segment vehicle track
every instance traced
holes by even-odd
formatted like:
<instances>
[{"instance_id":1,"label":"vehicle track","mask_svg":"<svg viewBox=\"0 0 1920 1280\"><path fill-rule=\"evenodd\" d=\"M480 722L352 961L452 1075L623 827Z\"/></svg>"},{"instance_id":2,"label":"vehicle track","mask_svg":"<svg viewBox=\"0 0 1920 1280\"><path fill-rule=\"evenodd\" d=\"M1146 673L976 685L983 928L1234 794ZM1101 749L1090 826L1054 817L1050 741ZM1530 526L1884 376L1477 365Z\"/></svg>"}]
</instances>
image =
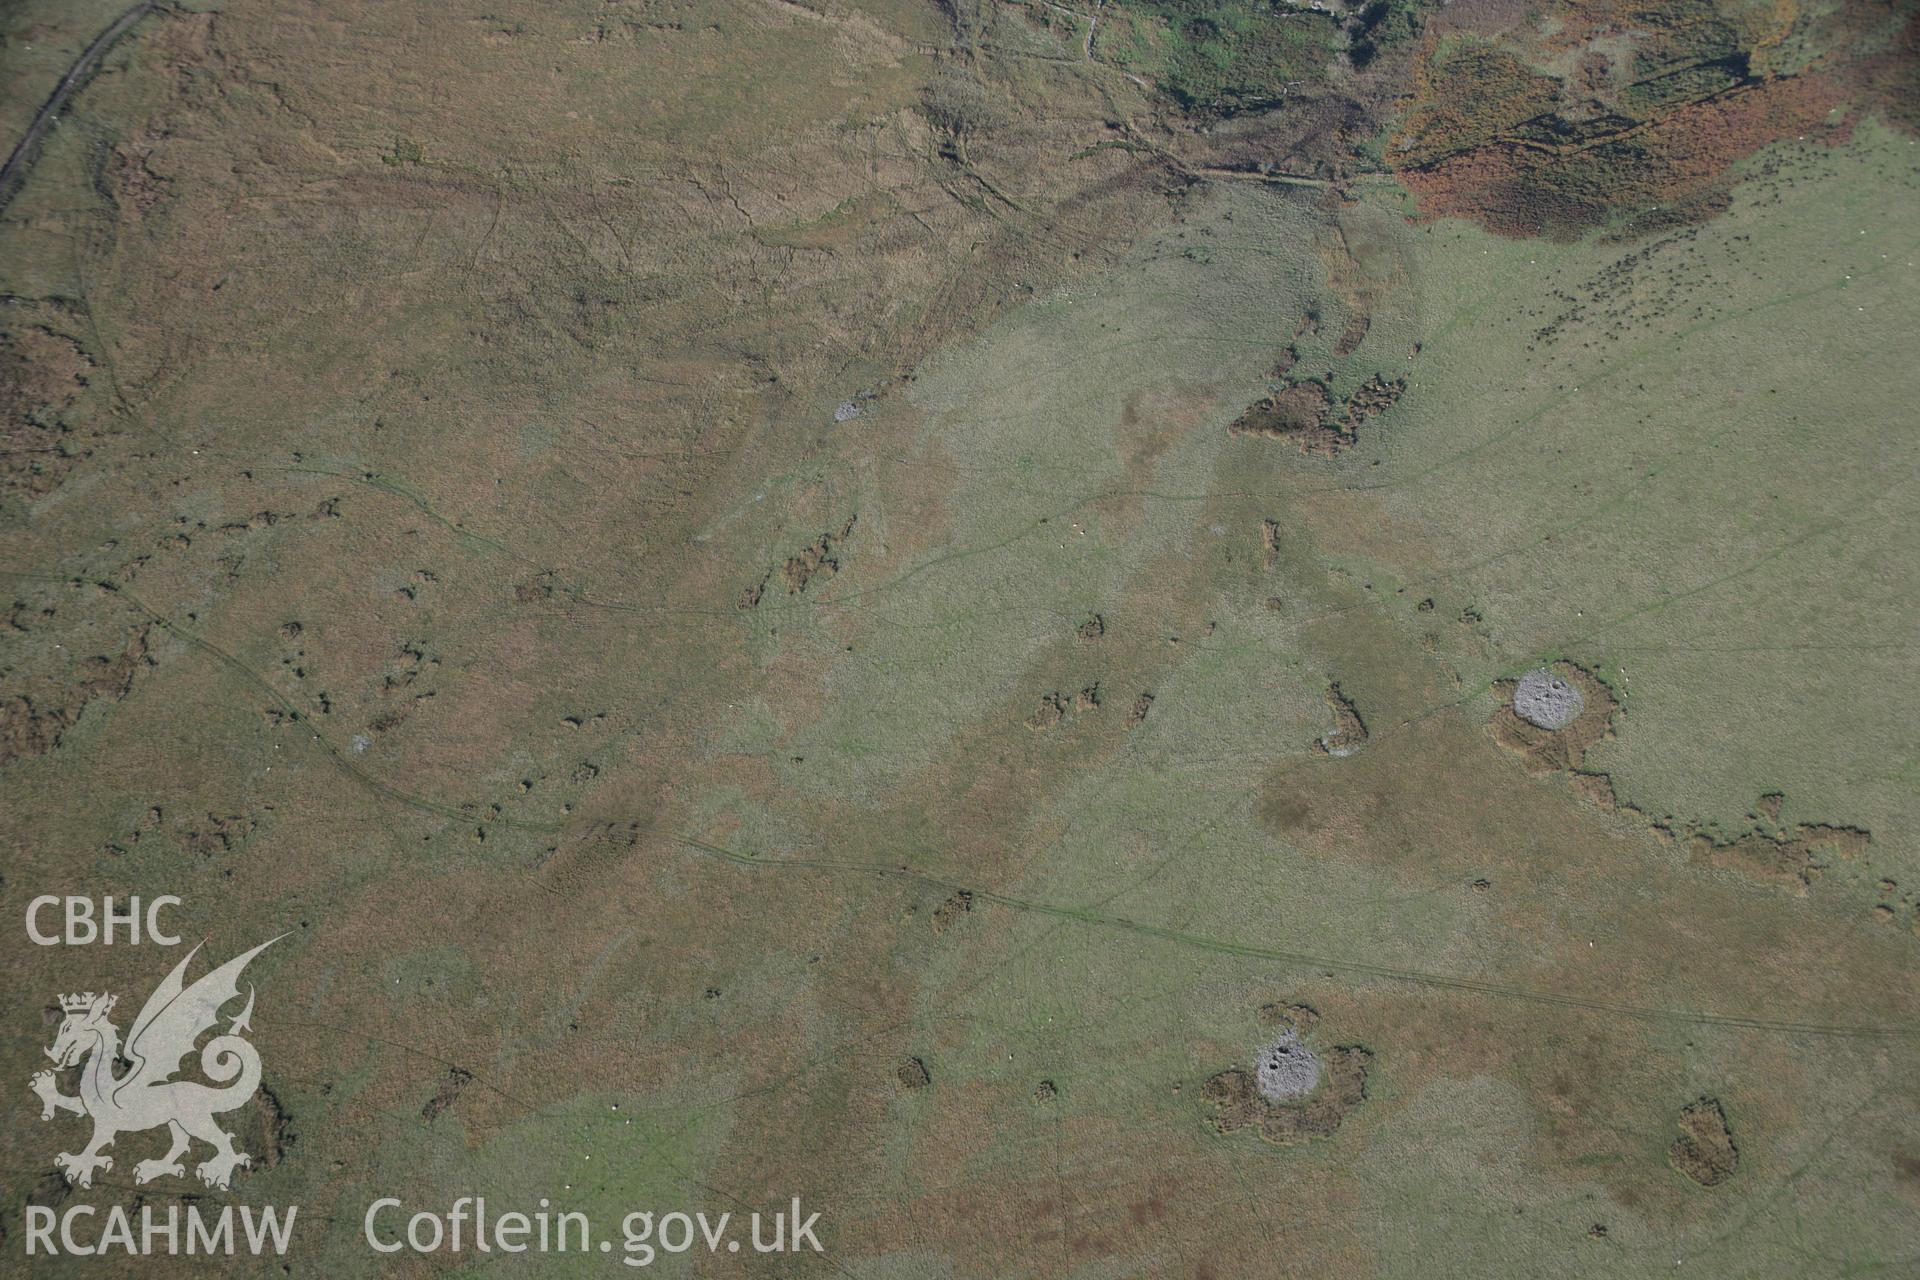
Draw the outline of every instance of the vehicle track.
<instances>
[{"instance_id":1,"label":"vehicle track","mask_svg":"<svg viewBox=\"0 0 1920 1280\"><path fill-rule=\"evenodd\" d=\"M4 211L17 189L16 181L29 168L39 143L68 101L92 74L107 51L131 28L158 7L157 0L139 0L122 13L85 48L60 81L34 118L0 170L0 213Z\"/></svg>"},{"instance_id":2,"label":"vehicle track","mask_svg":"<svg viewBox=\"0 0 1920 1280\"><path fill-rule=\"evenodd\" d=\"M1744 1015L1639 1005L1353 959L1324 956L1221 939L1119 916L1027 899L984 888L963 886L901 866L826 859L760 856L733 850L683 834L671 837L685 849L753 871L774 870L863 875L910 882L947 893L966 889L976 902L1097 928L1122 931L1208 952L1283 963L1489 997L1528 1002L1649 1021L1821 1037L1901 1039L1920 1037L1920 1027L1895 1024L1849 1024L1815 1023Z\"/></svg>"}]
</instances>

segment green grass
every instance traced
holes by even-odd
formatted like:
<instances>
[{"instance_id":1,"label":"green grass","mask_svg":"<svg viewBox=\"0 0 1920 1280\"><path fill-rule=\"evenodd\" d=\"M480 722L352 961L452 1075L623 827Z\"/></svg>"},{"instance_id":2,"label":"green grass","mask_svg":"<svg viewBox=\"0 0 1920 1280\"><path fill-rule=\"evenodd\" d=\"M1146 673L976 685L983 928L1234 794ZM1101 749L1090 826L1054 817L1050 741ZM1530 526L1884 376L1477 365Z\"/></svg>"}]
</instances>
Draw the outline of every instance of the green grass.
<instances>
[{"instance_id":1,"label":"green grass","mask_svg":"<svg viewBox=\"0 0 1920 1280\"><path fill-rule=\"evenodd\" d=\"M1907 141L1871 129L1848 151L1785 156L1779 175L1748 186L1728 216L1650 245L1558 247L1497 239L1449 222L1421 232L1426 343L1380 466L1357 478L1391 515L1415 527L1430 556L1420 566L1368 565L1449 614L1472 602L1488 617L1484 637L1462 640L1456 656L1480 679L1558 654L1605 669L1625 699L1627 729L1594 763L1612 770L1624 794L1654 811L1734 822L1762 790L1785 789L1799 818L1858 822L1888 833L1887 856L1911 867L1903 833L1917 821L1895 690L1911 688L1899 601L1913 588L1902 532L1911 527L1913 455L1875 406L1914 389L1914 374L1881 339L1915 323L1911 282L1920 229L1884 177L1907 162ZM1570 307L1581 313L1544 342L1535 335ZM1625 277L1604 273L1633 253L1646 258Z\"/></svg>"},{"instance_id":2,"label":"green grass","mask_svg":"<svg viewBox=\"0 0 1920 1280\"><path fill-rule=\"evenodd\" d=\"M304 1205L327 1274L374 1272L356 1233L367 1198L573 1195L602 1221L631 1206L718 1210L800 1194L827 1211L833 1264L848 1274L1329 1274L1766 1275L1897 1263L1909 1246L1915 1125L1911 906L1893 928L1871 920L1877 878L1914 881L1913 448L1898 416L1920 391L1898 338L1915 330L1910 143L1867 126L1851 149L1762 157L1728 215L1669 241L1552 246L1408 220L1397 187L1331 211L1318 192L1233 183L1060 212L1056 170L1107 126L1098 70L982 64L1016 110L969 158L1033 210L969 211L916 112L940 27L926 14L689 8L685 28L581 45L594 5L350 43L311 78L312 27L259 11L217 29L225 66L279 67L288 119L261 124L248 101L181 99L148 48L91 94L6 225L7 287L110 363L75 416L113 427L98 456L8 529L26 637L8 672L51 680L154 616L153 658L123 701L88 709L59 750L7 765L9 886L183 895L177 922L219 954L292 930L263 963L257 1028L297 1143L242 1194ZM1595 666L1624 701L1618 736L1588 759L1647 811L1735 825L1761 790L1785 790L1788 819L1870 826L1871 863L1835 870L1803 898L1696 865L1500 752L1486 731L1492 681L1560 656ZM1289 1149L1211 1131L1201 1085L1251 1055L1268 1001L1312 1003L1318 1043L1372 1049L1369 1097L1331 1140ZM1324 21L1171 7L1101 19L1197 103L1252 102L1326 49L1263 44ZM1335 461L1227 433L1312 311L1295 370L1345 395L1378 373L1409 389ZM161 104L177 115L170 198L137 227L87 205L86 145ZM89 983L138 996L159 974L148 950L20 954L4 1011L24 1078L50 992ZM1665 1164L1679 1107L1706 1093L1725 1103L1743 1156L1733 1183L1698 1191ZM857 512L837 573L789 596L779 566ZM1372 734L1350 759L1315 752L1336 681ZM20 1106L4 1129L25 1160L10 1215L59 1140ZM186 856L182 833L229 812L258 821L242 848ZM1099 686L1101 705L1028 729L1041 696ZM1124 187L1129 158L1109 147L1067 168ZM420 1112L456 1064L475 1080L433 1124ZM1335 358L1352 296L1371 306L1365 341ZM828 425L833 405L865 385L882 390L853 423ZM394 46L441 61L396 78L379 58ZM439 91L448 82L498 86L492 111ZM424 163L381 164L395 138L415 139ZM930 1088L898 1085L904 1056L928 1064ZM360 755L351 735L404 708ZM932 919L964 887L973 910Z\"/></svg>"}]
</instances>

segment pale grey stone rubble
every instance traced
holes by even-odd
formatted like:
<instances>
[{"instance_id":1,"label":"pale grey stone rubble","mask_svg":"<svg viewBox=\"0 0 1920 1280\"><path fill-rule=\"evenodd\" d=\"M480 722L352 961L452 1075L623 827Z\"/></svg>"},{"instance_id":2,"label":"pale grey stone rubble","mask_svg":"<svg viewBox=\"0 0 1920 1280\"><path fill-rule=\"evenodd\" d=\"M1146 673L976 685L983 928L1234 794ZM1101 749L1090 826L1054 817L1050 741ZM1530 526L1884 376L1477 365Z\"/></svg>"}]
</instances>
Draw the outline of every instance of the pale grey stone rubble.
<instances>
[{"instance_id":1,"label":"pale grey stone rubble","mask_svg":"<svg viewBox=\"0 0 1920 1280\"><path fill-rule=\"evenodd\" d=\"M1577 720L1584 709L1584 698L1577 687L1543 668L1527 672L1517 682L1513 697L1513 709L1520 718L1537 727L1551 731L1563 729Z\"/></svg>"},{"instance_id":2,"label":"pale grey stone rubble","mask_svg":"<svg viewBox=\"0 0 1920 1280\"><path fill-rule=\"evenodd\" d=\"M1257 1055L1255 1074L1257 1091L1267 1100L1277 1102L1294 1101L1312 1092L1319 1082L1321 1074L1321 1063L1318 1057L1301 1043L1296 1032L1286 1031Z\"/></svg>"}]
</instances>

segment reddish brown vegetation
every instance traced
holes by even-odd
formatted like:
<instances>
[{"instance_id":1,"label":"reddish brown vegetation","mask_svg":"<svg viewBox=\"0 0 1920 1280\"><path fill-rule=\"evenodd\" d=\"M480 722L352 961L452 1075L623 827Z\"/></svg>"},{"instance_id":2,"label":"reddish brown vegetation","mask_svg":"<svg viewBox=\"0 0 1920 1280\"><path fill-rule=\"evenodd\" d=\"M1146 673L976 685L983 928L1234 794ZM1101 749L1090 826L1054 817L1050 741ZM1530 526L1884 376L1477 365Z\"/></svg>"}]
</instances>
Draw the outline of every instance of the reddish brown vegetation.
<instances>
[{"instance_id":1,"label":"reddish brown vegetation","mask_svg":"<svg viewBox=\"0 0 1920 1280\"><path fill-rule=\"evenodd\" d=\"M1828 143L1846 141L1854 117L1829 115L1846 101L1840 84L1830 77L1804 76L1736 88L1711 100L1684 105L1663 116L1604 135L1558 144L1504 136L1400 173L1403 182L1419 196L1424 214L1470 218L1501 234L1567 239L1629 212L1654 206L1706 215L1725 207L1728 167L1780 138L1804 136Z\"/></svg>"},{"instance_id":2,"label":"reddish brown vegetation","mask_svg":"<svg viewBox=\"0 0 1920 1280\"><path fill-rule=\"evenodd\" d=\"M1446 44L1430 33L1427 54L1412 75L1413 104L1388 149L1389 159L1428 216L1467 217L1500 234L1568 239L1602 226L1626 232L1708 216L1726 206L1733 165L1771 144L1789 139L1831 144L1845 141L1862 115L1871 112L1912 129L1920 118L1920 93L1913 73L1917 20L1910 20L1888 47L1863 58L1850 50L1872 47L1880 18L1863 7L1823 18L1798 13L1790 4L1729 19L1711 7L1683 2L1674 5L1570 4L1555 34L1544 39L1528 27ZM1779 54L1791 35L1825 51L1803 65L1786 65ZM1565 80L1540 68L1566 64L1568 53L1577 55ZM1624 35L1636 52L1617 62L1613 50Z\"/></svg>"}]
</instances>

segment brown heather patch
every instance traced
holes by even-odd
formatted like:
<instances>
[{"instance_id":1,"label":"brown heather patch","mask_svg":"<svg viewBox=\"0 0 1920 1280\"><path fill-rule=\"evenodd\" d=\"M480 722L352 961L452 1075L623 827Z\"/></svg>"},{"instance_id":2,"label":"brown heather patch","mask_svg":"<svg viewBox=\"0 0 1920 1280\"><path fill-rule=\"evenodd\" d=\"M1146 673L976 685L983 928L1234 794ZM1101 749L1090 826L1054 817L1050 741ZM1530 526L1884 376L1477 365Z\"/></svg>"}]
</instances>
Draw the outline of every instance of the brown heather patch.
<instances>
[{"instance_id":1,"label":"brown heather patch","mask_svg":"<svg viewBox=\"0 0 1920 1280\"><path fill-rule=\"evenodd\" d=\"M474 1078L472 1072L456 1066L448 1068L446 1075L439 1087L423 1106L420 1113L422 1120L430 1124L452 1107Z\"/></svg>"},{"instance_id":2,"label":"brown heather patch","mask_svg":"<svg viewBox=\"0 0 1920 1280\"><path fill-rule=\"evenodd\" d=\"M1292 441L1306 455L1331 459L1354 445L1361 425L1391 408L1406 390L1405 380L1389 380L1377 373L1345 400L1336 402L1322 383L1315 381L1294 382L1256 401L1228 426L1229 433Z\"/></svg>"},{"instance_id":3,"label":"brown heather patch","mask_svg":"<svg viewBox=\"0 0 1920 1280\"><path fill-rule=\"evenodd\" d=\"M1321 1021L1318 1012L1312 1006L1300 1003L1270 1002L1259 1009L1258 1020L1263 1028L1273 1031L1286 1030L1301 1036L1312 1030Z\"/></svg>"},{"instance_id":4,"label":"brown heather patch","mask_svg":"<svg viewBox=\"0 0 1920 1280\"><path fill-rule=\"evenodd\" d=\"M942 935L973 910L974 896L970 891L960 890L948 897L931 915L930 922L934 934Z\"/></svg>"},{"instance_id":5,"label":"brown heather patch","mask_svg":"<svg viewBox=\"0 0 1920 1280\"><path fill-rule=\"evenodd\" d=\"M77 343L48 329L24 325L0 331L0 505L10 510L52 491L90 447L76 440L64 417L95 375L95 365Z\"/></svg>"},{"instance_id":6,"label":"brown heather patch","mask_svg":"<svg viewBox=\"0 0 1920 1280\"><path fill-rule=\"evenodd\" d=\"M1669 820L1654 825L1654 834L1666 843L1681 843L1691 858L1699 863L1736 871L1746 876L1792 889L1797 895L1804 896L1812 881L1837 860L1858 860L1872 844L1871 834L1861 828L1820 823L1778 828L1778 811L1777 796L1762 797L1756 808L1764 814L1762 822L1749 830L1726 836Z\"/></svg>"},{"instance_id":7,"label":"brown heather patch","mask_svg":"<svg viewBox=\"0 0 1920 1280\"><path fill-rule=\"evenodd\" d=\"M1331 423L1332 402L1326 387L1318 381L1294 383L1255 402L1228 426L1231 434L1295 440L1303 453L1331 456L1344 447Z\"/></svg>"},{"instance_id":8,"label":"brown heather patch","mask_svg":"<svg viewBox=\"0 0 1920 1280\"><path fill-rule=\"evenodd\" d=\"M237 1147L252 1156L251 1169L270 1168L280 1163L298 1143L299 1135L292 1116L286 1112L269 1076L244 1111L235 1117L233 1132Z\"/></svg>"},{"instance_id":9,"label":"brown heather patch","mask_svg":"<svg viewBox=\"0 0 1920 1280\"><path fill-rule=\"evenodd\" d=\"M1715 1099L1703 1098L1683 1108L1679 1121L1681 1135L1669 1150L1669 1157L1676 1168L1688 1178L1704 1187L1716 1186L1728 1180L1738 1167L1739 1155L1721 1104Z\"/></svg>"},{"instance_id":10,"label":"brown heather patch","mask_svg":"<svg viewBox=\"0 0 1920 1280\"><path fill-rule=\"evenodd\" d=\"M844 543L852 534L858 519L857 513L848 517L837 529L826 532L743 590L737 601L737 607L742 610L755 609L765 597L770 585L784 584L786 596L795 596L805 591L814 580L832 578L840 569Z\"/></svg>"},{"instance_id":11,"label":"brown heather patch","mask_svg":"<svg viewBox=\"0 0 1920 1280\"><path fill-rule=\"evenodd\" d=\"M25 692L13 693L0 700L0 765L54 751L89 706L97 702L116 702L128 695L138 674L153 663L147 652L147 626L134 630L118 656L96 655L76 663L66 681L47 681Z\"/></svg>"},{"instance_id":12,"label":"brown heather patch","mask_svg":"<svg viewBox=\"0 0 1920 1280\"><path fill-rule=\"evenodd\" d=\"M1332 717L1333 727L1314 742L1314 749L1322 754L1344 757L1357 753L1368 742L1369 732L1352 699L1345 694L1337 682L1329 685L1325 695L1327 704Z\"/></svg>"}]
</instances>

